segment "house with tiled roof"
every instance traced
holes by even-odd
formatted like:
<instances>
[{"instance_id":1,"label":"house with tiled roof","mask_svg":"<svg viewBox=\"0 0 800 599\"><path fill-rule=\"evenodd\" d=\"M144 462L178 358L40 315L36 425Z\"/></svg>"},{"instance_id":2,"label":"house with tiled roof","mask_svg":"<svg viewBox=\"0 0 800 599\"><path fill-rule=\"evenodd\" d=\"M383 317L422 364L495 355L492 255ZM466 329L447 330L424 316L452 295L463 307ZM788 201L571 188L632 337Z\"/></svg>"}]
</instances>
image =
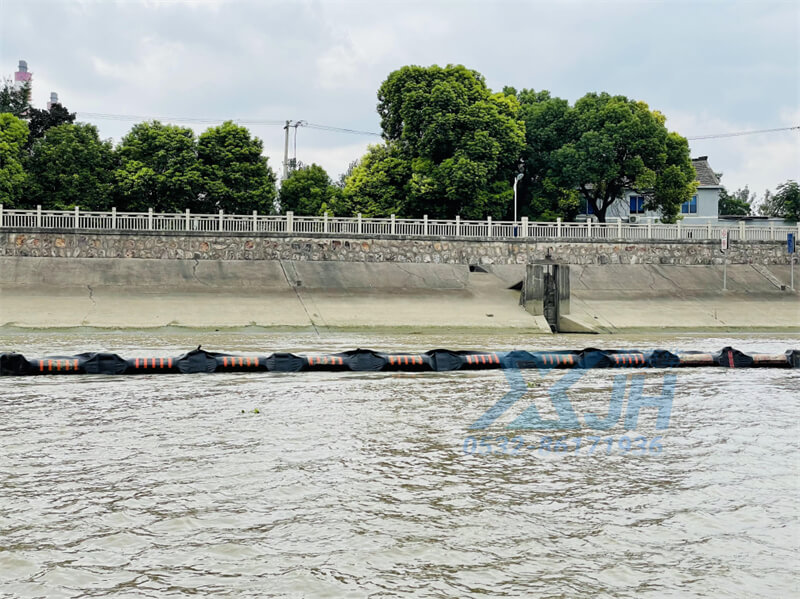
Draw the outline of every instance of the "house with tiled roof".
<instances>
[{"instance_id":1,"label":"house with tiled roof","mask_svg":"<svg viewBox=\"0 0 800 599\"><path fill-rule=\"evenodd\" d=\"M696 172L696 180L698 184L696 194L681 206L680 214L686 224L697 224L716 223L719 217L718 210L719 196L723 187L720 181L722 174L714 171L709 164L707 155L691 159ZM656 211L649 211L644 208L645 198L633 190L629 190L609 207L606 213L606 220L610 222L619 218L626 222L657 222L660 218L660 213ZM583 207L583 214L579 215L578 220L586 220L592 213L591 206L586 202Z\"/></svg>"}]
</instances>

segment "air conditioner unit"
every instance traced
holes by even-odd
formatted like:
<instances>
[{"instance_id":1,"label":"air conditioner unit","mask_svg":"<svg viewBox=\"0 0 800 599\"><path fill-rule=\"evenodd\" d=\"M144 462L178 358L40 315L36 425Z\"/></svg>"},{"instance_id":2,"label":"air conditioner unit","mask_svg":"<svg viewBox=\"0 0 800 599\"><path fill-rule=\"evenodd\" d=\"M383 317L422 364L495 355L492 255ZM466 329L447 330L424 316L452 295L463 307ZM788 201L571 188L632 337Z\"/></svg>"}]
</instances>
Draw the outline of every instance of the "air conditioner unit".
<instances>
[{"instance_id":1,"label":"air conditioner unit","mask_svg":"<svg viewBox=\"0 0 800 599\"><path fill-rule=\"evenodd\" d=\"M639 222L640 217L635 215L630 215L628 221L629 223L633 223L634 224L638 222Z\"/></svg>"}]
</instances>

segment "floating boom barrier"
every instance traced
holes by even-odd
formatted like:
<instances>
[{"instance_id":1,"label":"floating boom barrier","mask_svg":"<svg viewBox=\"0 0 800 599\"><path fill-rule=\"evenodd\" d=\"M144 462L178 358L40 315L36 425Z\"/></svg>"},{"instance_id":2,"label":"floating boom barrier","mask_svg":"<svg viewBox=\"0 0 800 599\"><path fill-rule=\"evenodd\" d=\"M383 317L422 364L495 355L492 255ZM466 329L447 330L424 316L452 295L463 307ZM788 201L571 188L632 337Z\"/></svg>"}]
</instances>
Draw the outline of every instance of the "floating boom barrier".
<instances>
[{"instance_id":1,"label":"floating boom barrier","mask_svg":"<svg viewBox=\"0 0 800 599\"><path fill-rule=\"evenodd\" d=\"M800 368L800 349L789 350L781 354L748 354L730 347L712 353L696 352L672 352L665 350L603 350L590 348L579 350L484 352L437 349L418 354L385 353L361 349L326 355L300 355L289 353L274 353L270 355L238 355L205 351L199 348L177 357L143 357L126 359L114 353L85 353L72 356L53 356L29 359L18 353L0 353L0 376L68 375L79 374L130 375L146 374L234 372L365 371L439 371L509 369L591 369L713 367L728 368Z\"/></svg>"}]
</instances>

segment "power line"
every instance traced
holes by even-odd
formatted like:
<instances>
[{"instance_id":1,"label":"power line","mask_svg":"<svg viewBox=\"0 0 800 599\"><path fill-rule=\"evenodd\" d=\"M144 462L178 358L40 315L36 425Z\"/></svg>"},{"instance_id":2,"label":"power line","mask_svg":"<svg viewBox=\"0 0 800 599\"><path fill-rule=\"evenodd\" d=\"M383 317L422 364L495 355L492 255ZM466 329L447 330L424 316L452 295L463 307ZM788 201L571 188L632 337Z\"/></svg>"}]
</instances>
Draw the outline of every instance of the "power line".
<instances>
[{"instance_id":1,"label":"power line","mask_svg":"<svg viewBox=\"0 0 800 599\"><path fill-rule=\"evenodd\" d=\"M686 138L689 140L699 140L710 139L725 138L749 135L784 131L795 130L800 130L800 126L790 126L792 127L787 127L768 129L744 131L728 133L713 134L691 137Z\"/></svg>"},{"instance_id":2,"label":"power line","mask_svg":"<svg viewBox=\"0 0 800 599\"><path fill-rule=\"evenodd\" d=\"M277 120L245 118L241 119L232 118L184 117L116 114L88 112L77 112L80 116L91 119L125 121L148 121L153 120L173 122L212 124L221 123L228 120L245 125L277 126L284 127L285 121ZM721 133L687 137L688 141L726 138L785 131L800 130L800 125L788 127ZM303 123L307 128L338 133L382 137L381 133L370 131L339 127L315 123Z\"/></svg>"},{"instance_id":3,"label":"power line","mask_svg":"<svg viewBox=\"0 0 800 599\"><path fill-rule=\"evenodd\" d=\"M244 125L284 126L285 121L279 120L270 120L246 118L242 119L231 118L223 119L217 119L205 117L186 117L139 115L133 115L87 112L78 112L78 116L89 119L124 121L149 121L153 120L171 122L214 124L229 120ZM359 135L381 136L380 133L304 122L304 126L317 130Z\"/></svg>"}]
</instances>

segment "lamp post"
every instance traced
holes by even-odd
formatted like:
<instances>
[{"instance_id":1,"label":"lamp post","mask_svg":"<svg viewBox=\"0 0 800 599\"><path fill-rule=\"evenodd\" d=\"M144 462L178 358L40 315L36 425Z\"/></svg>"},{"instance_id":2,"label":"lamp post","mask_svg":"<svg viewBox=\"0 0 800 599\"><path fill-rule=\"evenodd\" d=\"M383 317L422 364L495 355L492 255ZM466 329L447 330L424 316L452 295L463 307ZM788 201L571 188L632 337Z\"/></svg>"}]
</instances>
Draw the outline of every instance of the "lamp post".
<instances>
[{"instance_id":1,"label":"lamp post","mask_svg":"<svg viewBox=\"0 0 800 599\"><path fill-rule=\"evenodd\" d=\"M522 179L524 175L522 172L516 175L513 183L514 199L514 221L516 225L517 219L517 186L518 182Z\"/></svg>"}]
</instances>

